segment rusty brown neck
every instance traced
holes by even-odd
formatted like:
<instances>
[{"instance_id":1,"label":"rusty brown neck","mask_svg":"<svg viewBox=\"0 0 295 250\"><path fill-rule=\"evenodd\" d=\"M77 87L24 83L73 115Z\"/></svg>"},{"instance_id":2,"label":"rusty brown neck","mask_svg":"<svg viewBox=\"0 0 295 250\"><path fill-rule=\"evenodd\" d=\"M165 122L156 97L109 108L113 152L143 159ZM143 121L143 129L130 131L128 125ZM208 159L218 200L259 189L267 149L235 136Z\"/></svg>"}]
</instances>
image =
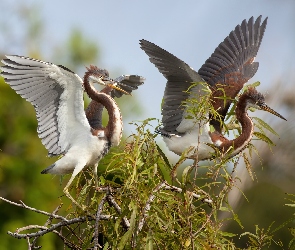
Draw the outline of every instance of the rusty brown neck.
<instances>
[{"instance_id":1,"label":"rusty brown neck","mask_svg":"<svg viewBox=\"0 0 295 250\"><path fill-rule=\"evenodd\" d=\"M247 98L249 98L247 95L243 94L240 98L237 104L236 111L236 116L242 127L242 132L239 137L236 138L232 140L228 140L224 138L220 140L223 142L220 145L220 149L221 149L223 153L225 153L231 148L233 149L229 151L231 157L237 154L243 150L247 146L251 139L253 134L253 123L250 117L248 116L247 111Z\"/></svg>"},{"instance_id":2,"label":"rusty brown neck","mask_svg":"<svg viewBox=\"0 0 295 250\"><path fill-rule=\"evenodd\" d=\"M109 142L113 145L118 145L121 138L122 132L122 120L119 108L113 98L109 95L110 91L109 87L104 88L104 92L99 92L90 84L88 79L91 74L87 71L84 76L84 86L85 90L88 95L93 101L97 102L97 104L91 104L95 106L98 105L98 110L102 109L99 105L103 105L106 109L108 113L109 119L107 124L105 128L94 128L93 134L95 134L97 129L104 130L106 136ZM93 115L97 115L97 112L94 112ZM89 118L92 119L92 117Z\"/></svg>"},{"instance_id":3,"label":"rusty brown neck","mask_svg":"<svg viewBox=\"0 0 295 250\"><path fill-rule=\"evenodd\" d=\"M85 109L86 116L92 129L97 130L102 129L102 116L104 107L101 103L94 100L91 100L86 110ZM112 89L108 86L106 87L99 92L104 93L105 93L108 95L110 95Z\"/></svg>"}]
</instances>

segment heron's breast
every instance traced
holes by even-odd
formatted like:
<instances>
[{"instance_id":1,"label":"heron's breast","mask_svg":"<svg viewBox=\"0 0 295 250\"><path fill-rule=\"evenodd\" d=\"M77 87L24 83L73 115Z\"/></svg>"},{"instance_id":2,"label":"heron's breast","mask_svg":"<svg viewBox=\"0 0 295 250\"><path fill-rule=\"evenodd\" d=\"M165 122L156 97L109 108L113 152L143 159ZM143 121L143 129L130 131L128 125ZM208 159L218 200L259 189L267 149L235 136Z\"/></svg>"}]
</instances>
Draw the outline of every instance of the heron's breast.
<instances>
[{"instance_id":1,"label":"heron's breast","mask_svg":"<svg viewBox=\"0 0 295 250\"><path fill-rule=\"evenodd\" d=\"M189 158L194 158L198 157L199 160L205 159L209 158L212 153L214 153L214 149L207 145L206 146L207 143L212 144L212 141L209 135L210 134L204 133L200 135L194 131L189 131L191 132L187 132L182 136L177 136L173 135L169 138L167 137L163 137L163 139L169 149L170 150L175 153L179 155L181 155L184 151L189 149L191 147L193 148L188 155Z\"/></svg>"}]
</instances>

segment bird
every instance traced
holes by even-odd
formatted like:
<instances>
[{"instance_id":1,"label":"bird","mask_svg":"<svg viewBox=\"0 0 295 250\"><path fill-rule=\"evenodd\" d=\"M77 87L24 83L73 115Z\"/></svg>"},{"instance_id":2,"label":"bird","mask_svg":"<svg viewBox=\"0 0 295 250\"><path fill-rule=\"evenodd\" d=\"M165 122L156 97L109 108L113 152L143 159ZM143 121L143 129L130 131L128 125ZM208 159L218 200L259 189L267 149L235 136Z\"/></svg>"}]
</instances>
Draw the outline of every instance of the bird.
<instances>
[{"instance_id":1,"label":"bird","mask_svg":"<svg viewBox=\"0 0 295 250\"><path fill-rule=\"evenodd\" d=\"M114 80L110 78L107 70L91 65L84 74L83 80L76 74L65 66L58 65L27 57L15 55L8 55L2 61L1 74L5 81L14 91L33 105L36 112L38 124L37 132L42 143L48 151L48 156L63 156L40 173L45 174L49 173L59 175L72 174L63 191L68 198L75 204L83 209L70 194L68 190L72 182L77 174L86 167L93 166L94 175L97 177L97 171L98 163L109 150L113 146L117 146L121 139L123 127L121 114L118 106L113 97L120 97L124 94L131 94L132 90L137 89L139 85L143 84L145 79L137 75L123 75ZM105 127L102 126L102 111L105 106L108 113L109 121ZM92 101L84 112L84 104L83 97L84 89ZM105 86L103 90L99 92L94 88L94 83Z\"/></svg>"},{"instance_id":2,"label":"bird","mask_svg":"<svg viewBox=\"0 0 295 250\"><path fill-rule=\"evenodd\" d=\"M162 122L163 126L158 131L162 136L165 143L169 150L179 155L187 151L187 157L197 161L213 159L217 149L221 153L229 158L233 157L245 149L251 140L254 128L253 122L246 112L251 107L269 112L285 120L285 118L271 108L267 106L264 96L253 87L249 87L238 99L235 110L236 117L242 128L241 134L236 138L231 140L226 138L222 133L223 122L231 104L248 80L253 77L258 69L259 63L254 61L261 43L267 23L267 18L261 23L261 15L255 20L253 16L248 20L243 20L241 24L236 26L234 30L220 43L213 53L205 62L197 72L186 63L167 51L151 42L144 39L140 40L140 47L149 57L150 62L154 64L167 80L162 103ZM187 102L193 98L201 98L210 92L210 102L220 118L216 118L208 111L205 116L200 119L189 117L188 108L182 102ZM212 132L210 128L215 129Z\"/></svg>"}]
</instances>

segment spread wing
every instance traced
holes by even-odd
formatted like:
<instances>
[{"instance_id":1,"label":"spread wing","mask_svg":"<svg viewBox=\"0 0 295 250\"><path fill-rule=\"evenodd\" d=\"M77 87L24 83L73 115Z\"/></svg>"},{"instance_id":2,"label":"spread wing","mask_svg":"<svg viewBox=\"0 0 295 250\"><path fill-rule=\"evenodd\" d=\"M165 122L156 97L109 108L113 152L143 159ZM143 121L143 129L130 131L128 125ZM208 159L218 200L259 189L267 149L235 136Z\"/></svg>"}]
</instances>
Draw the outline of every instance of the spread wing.
<instances>
[{"instance_id":1,"label":"spread wing","mask_svg":"<svg viewBox=\"0 0 295 250\"><path fill-rule=\"evenodd\" d=\"M92 100L85 111L86 112L86 116L90 125L93 129L98 129L103 127L102 124L102 114L104 107L102 104ZM136 75L122 75L114 80L120 88L131 94L132 91L138 89L138 87L144 83L145 79L146 78ZM115 89L111 89L107 87L100 91L115 97L120 98L124 93Z\"/></svg>"},{"instance_id":2,"label":"spread wing","mask_svg":"<svg viewBox=\"0 0 295 250\"><path fill-rule=\"evenodd\" d=\"M72 141L78 133L85 131L90 131L90 126L87 120L84 112L83 93L84 92L81 78L63 66L59 66L49 63L25 57L17 56L7 56L1 61L5 66L1 67L2 75L7 83L22 97L31 103L35 109L38 122L38 135L50 155L57 155L64 154L68 149Z\"/></svg>"},{"instance_id":3,"label":"spread wing","mask_svg":"<svg viewBox=\"0 0 295 250\"><path fill-rule=\"evenodd\" d=\"M144 77L136 75L122 75L115 79L114 80L120 88L131 94L131 92L138 89L138 87L144 83L145 79ZM123 92L113 89L110 96L119 98L120 97L123 95Z\"/></svg>"},{"instance_id":4,"label":"spread wing","mask_svg":"<svg viewBox=\"0 0 295 250\"><path fill-rule=\"evenodd\" d=\"M213 91L213 106L224 118L231 103L230 99L234 99L247 81L254 76L260 63L254 61L261 43L267 23L267 17L261 24L261 15L254 21L252 16L247 23L246 19L232 31L218 46L210 57L202 66L198 72L203 79L208 83ZM215 129L219 131L221 130L219 121L213 121L210 123L214 125ZM224 104L224 99L216 98L217 97L224 97L224 93L228 99ZM225 91L221 90L217 88L221 88Z\"/></svg>"},{"instance_id":5,"label":"spread wing","mask_svg":"<svg viewBox=\"0 0 295 250\"><path fill-rule=\"evenodd\" d=\"M167 80L163 99L162 112L162 119L163 127L162 131L165 133L170 133L177 134L185 132L190 127L191 129L194 125L193 119L185 119L186 114L185 110L182 106L183 101L187 100L191 96L187 91L191 86L193 82L199 82L203 81L200 75L184 62L165 50L150 42L145 40L140 40L141 47L149 57L150 61L154 64ZM200 86L203 86L199 84L190 90L195 93L199 93L203 91Z\"/></svg>"}]
</instances>

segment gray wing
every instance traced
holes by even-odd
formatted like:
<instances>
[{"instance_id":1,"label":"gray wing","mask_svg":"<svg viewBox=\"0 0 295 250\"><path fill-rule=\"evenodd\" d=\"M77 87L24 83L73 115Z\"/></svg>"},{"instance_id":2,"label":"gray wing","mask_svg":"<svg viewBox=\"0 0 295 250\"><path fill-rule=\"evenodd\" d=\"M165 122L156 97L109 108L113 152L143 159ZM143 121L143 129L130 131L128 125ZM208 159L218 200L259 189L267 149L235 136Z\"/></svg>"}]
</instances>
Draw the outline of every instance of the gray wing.
<instances>
[{"instance_id":1,"label":"gray wing","mask_svg":"<svg viewBox=\"0 0 295 250\"><path fill-rule=\"evenodd\" d=\"M102 114L104 107L102 104L92 100L85 111L86 115L87 118L90 125L93 129L99 129L103 127L102 122ZM131 94L132 91L138 89L138 87L144 83L145 79L144 77L136 75L122 75L114 80L120 88ZM114 97L120 98L124 93L115 89L110 90L110 88L106 87L108 88L105 88L101 91Z\"/></svg>"},{"instance_id":2,"label":"gray wing","mask_svg":"<svg viewBox=\"0 0 295 250\"><path fill-rule=\"evenodd\" d=\"M183 101L187 100L189 97L189 93L185 92L189 89L193 82L199 82L203 81L200 75L184 62L165 50L154 44L148 41L144 40L140 40L141 47L149 57L150 61L154 64L167 80L163 99L162 112L162 119L163 127L162 131L169 133L177 134L183 130L179 128L180 124L185 117L185 110L182 106Z\"/></svg>"},{"instance_id":3,"label":"gray wing","mask_svg":"<svg viewBox=\"0 0 295 250\"><path fill-rule=\"evenodd\" d=\"M145 79L144 77L136 75L122 75L115 79L114 80L120 88L131 94L131 92L138 89L138 87L144 83ZM123 92L113 89L110 96L119 98L120 97L123 95Z\"/></svg>"},{"instance_id":4,"label":"gray wing","mask_svg":"<svg viewBox=\"0 0 295 250\"><path fill-rule=\"evenodd\" d=\"M267 24L267 17L261 24L261 16L259 16L254 23L254 17L250 18L248 22L244 19L241 25L237 25L233 31L221 42L210 57L206 61L199 70L198 72L203 79L210 85L213 90L216 85L219 84L224 85L223 90L229 99L224 105L224 99L216 98L224 95L223 91L213 91L213 94L214 101L213 106L224 118L231 103L230 99L234 99L247 81L254 76L258 69L259 63L254 61L260 46ZM216 123L214 127L219 130L219 121L212 121ZM216 88L220 88L220 85Z\"/></svg>"},{"instance_id":5,"label":"gray wing","mask_svg":"<svg viewBox=\"0 0 295 250\"><path fill-rule=\"evenodd\" d=\"M241 25L237 25L235 29L226 37L222 43L220 43L211 56L206 61L199 70L198 72L206 82L212 86L218 83L227 83L226 75L237 72L243 75L243 79L247 80L254 76L258 68L259 62L253 62L256 56L262 40L267 22L267 17L260 26L261 16L259 16L254 23L253 17L250 18L248 22L244 19Z\"/></svg>"},{"instance_id":6,"label":"gray wing","mask_svg":"<svg viewBox=\"0 0 295 250\"><path fill-rule=\"evenodd\" d=\"M64 67L57 66L53 64L25 57L17 56L7 56L1 62L5 65L1 67L2 75L7 83L22 97L31 103L35 109L38 122L38 135L50 155L57 155L64 154L68 149L77 133L84 131L90 131L90 127L87 120L84 112L83 95L84 92L81 78Z\"/></svg>"}]
</instances>

